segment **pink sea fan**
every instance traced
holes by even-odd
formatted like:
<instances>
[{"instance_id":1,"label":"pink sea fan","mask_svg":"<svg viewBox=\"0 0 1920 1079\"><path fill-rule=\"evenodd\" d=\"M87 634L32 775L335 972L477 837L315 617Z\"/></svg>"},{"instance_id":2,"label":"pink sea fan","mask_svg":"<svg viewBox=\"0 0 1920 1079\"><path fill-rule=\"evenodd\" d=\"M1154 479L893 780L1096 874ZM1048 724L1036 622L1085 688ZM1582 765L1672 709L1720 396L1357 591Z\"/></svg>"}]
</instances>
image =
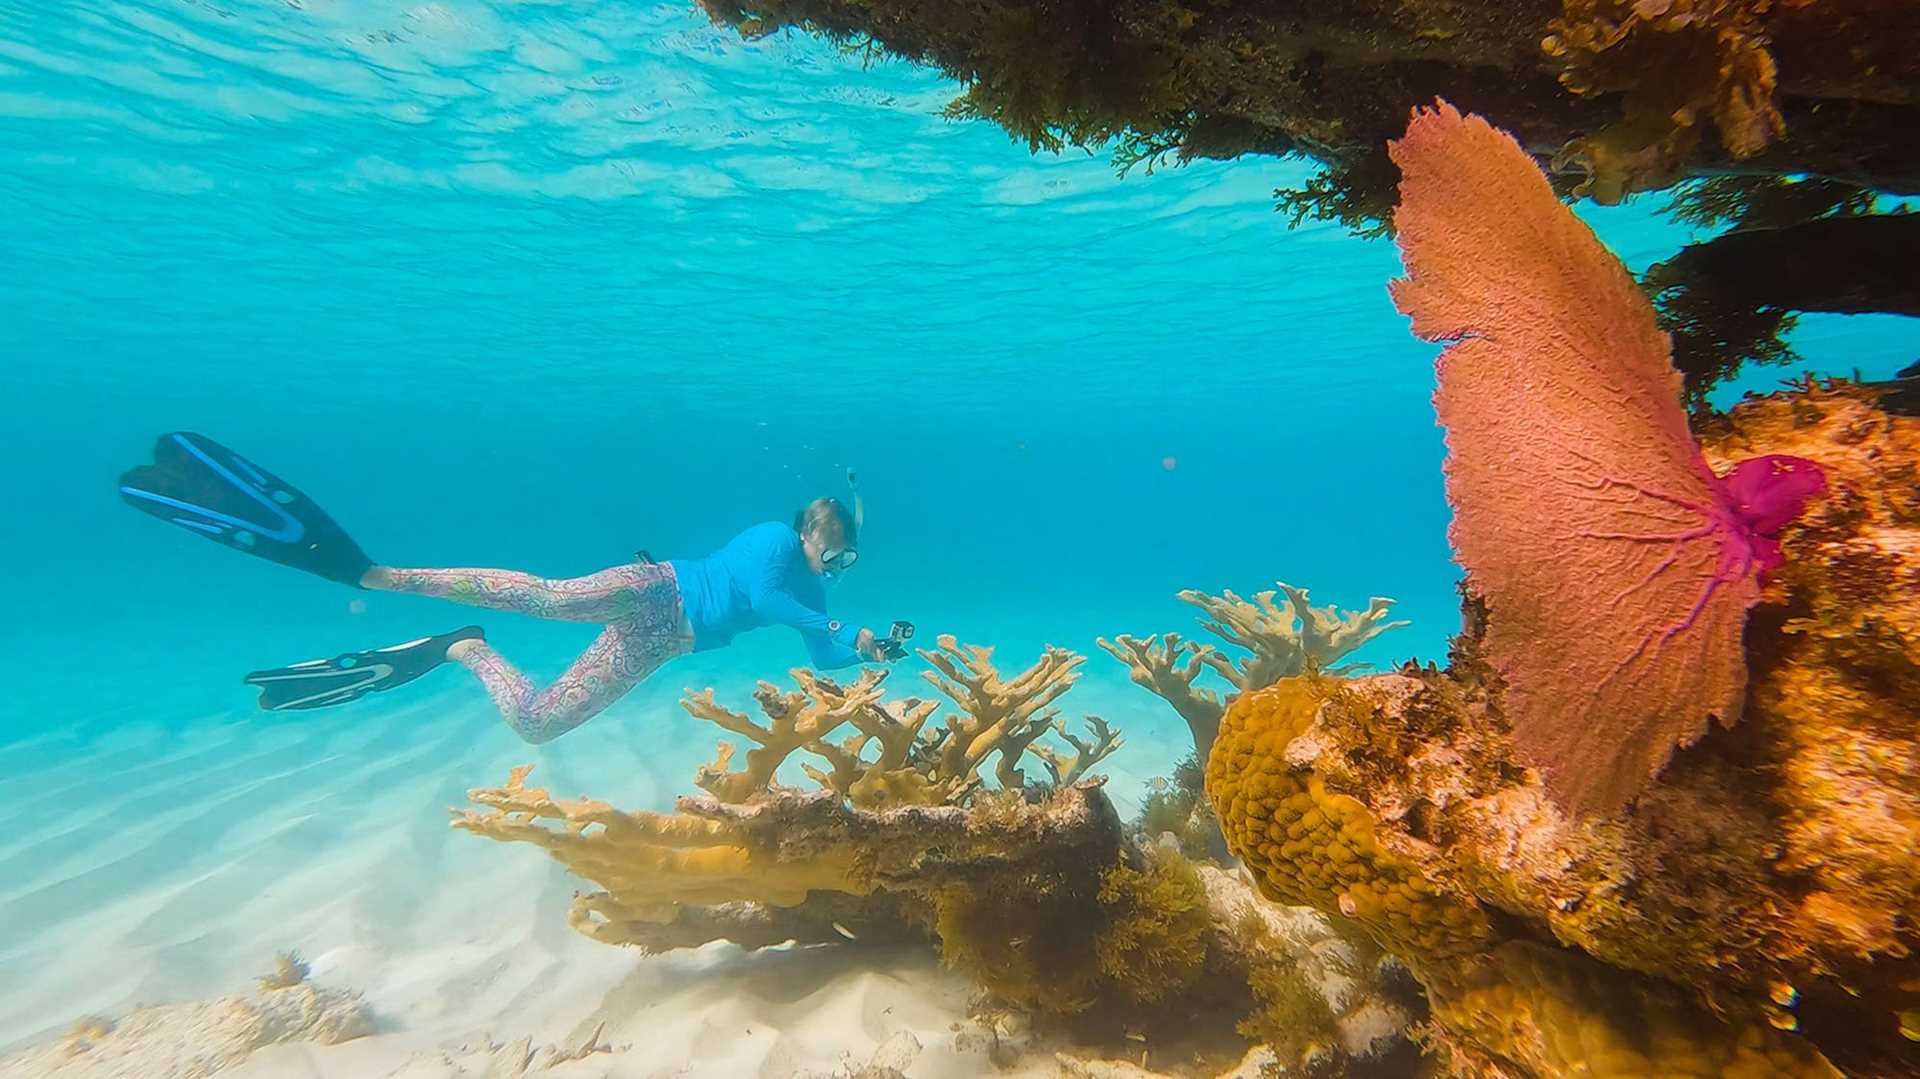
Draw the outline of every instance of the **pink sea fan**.
<instances>
[{"instance_id":1,"label":"pink sea fan","mask_svg":"<svg viewBox=\"0 0 1920 1079\"><path fill-rule=\"evenodd\" d=\"M1556 800L1576 811L1617 809L1638 793L1678 747L1699 739L1712 716L1729 726L1741 716L1747 675L1742 644L1746 613L1760 596L1760 576L1781 561L1777 535L1825 486L1817 465L1797 458L1768 457L1742 462L1723 480L1712 473L1688 429L1667 339L1626 269L1555 195L1531 158L1506 134L1443 103L1416 111L1405 136L1389 146L1403 177L1394 222L1408 276L1393 283L1392 296L1421 338L1451 343L1439 360L1436 410L1447 435L1446 491L1456 514L1449 534L1458 560L1489 607L1488 655L1507 681L1506 709L1522 756L1541 769Z\"/></svg>"}]
</instances>

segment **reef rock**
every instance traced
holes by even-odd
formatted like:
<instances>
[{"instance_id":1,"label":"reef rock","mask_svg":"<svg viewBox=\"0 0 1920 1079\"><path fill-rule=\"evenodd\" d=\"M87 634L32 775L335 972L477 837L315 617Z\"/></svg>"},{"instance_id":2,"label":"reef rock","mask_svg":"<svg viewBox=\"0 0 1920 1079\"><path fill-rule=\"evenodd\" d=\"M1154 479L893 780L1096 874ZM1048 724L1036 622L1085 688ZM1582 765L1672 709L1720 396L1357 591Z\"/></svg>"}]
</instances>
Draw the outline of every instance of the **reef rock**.
<instances>
[{"instance_id":1,"label":"reef rock","mask_svg":"<svg viewBox=\"0 0 1920 1079\"><path fill-rule=\"evenodd\" d=\"M938 67L967 86L951 113L990 119L1036 149L1118 142L1122 164L1255 153L1306 153L1332 166L1325 177L1284 196L1283 207L1354 221L1384 218L1395 176L1381 151L1411 107L1444 95L1514 131L1531 152L1582 178L1582 190L1608 203L1698 172L1814 173L1896 192L1920 187L1920 156L1913 139L1920 61L1920 12L1880 0L1481 0L1448 4L1368 0L1332 5L1258 3L1251 0L1123 0L1035 5L1014 0L935 5L903 0L701 0L713 18L754 37L791 27Z\"/></svg>"}]
</instances>

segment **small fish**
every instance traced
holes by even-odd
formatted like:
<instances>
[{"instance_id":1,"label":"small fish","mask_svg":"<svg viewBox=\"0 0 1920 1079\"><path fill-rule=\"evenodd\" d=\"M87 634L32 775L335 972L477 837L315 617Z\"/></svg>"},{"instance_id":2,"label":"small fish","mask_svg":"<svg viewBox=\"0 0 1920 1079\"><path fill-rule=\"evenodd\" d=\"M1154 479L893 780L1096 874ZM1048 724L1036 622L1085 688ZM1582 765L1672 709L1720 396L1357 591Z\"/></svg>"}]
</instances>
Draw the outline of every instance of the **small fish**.
<instances>
[{"instance_id":1,"label":"small fish","mask_svg":"<svg viewBox=\"0 0 1920 1079\"><path fill-rule=\"evenodd\" d=\"M1146 1036L1140 1032L1132 1031L1128 1031L1124 1034L1126 1038L1133 1041L1143 1043L1147 1041Z\"/></svg>"},{"instance_id":2,"label":"small fish","mask_svg":"<svg viewBox=\"0 0 1920 1079\"><path fill-rule=\"evenodd\" d=\"M1163 792L1168 789L1169 785L1168 781L1163 777L1155 776L1150 781L1150 785L1153 790L1157 792Z\"/></svg>"},{"instance_id":3,"label":"small fish","mask_svg":"<svg viewBox=\"0 0 1920 1079\"><path fill-rule=\"evenodd\" d=\"M846 939L850 941L857 940L857 936L843 925L836 921L830 923L833 930Z\"/></svg>"}]
</instances>

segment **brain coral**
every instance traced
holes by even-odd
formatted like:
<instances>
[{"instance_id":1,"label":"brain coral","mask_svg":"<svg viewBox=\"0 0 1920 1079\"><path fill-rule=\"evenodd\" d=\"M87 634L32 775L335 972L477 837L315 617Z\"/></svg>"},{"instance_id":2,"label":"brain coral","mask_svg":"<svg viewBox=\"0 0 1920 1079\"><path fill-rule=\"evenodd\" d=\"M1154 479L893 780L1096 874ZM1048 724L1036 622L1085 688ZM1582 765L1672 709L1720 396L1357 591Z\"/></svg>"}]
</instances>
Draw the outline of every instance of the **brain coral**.
<instances>
[{"instance_id":1,"label":"brain coral","mask_svg":"<svg viewBox=\"0 0 1920 1079\"><path fill-rule=\"evenodd\" d=\"M1315 681L1297 676L1238 699L1229 712L1207 765L1207 788L1231 848L1248 864L1267 899L1341 914L1361 924L1392 951L1403 956L1441 956L1477 950L1488 942L1491 933L1478 906L1444 897L1411 866L1378 847L1369 810L1357 799L1330 791L1321 776L1289 765L1285 747L1312 723L1323 700Z\"/></svg>"}]
</instances>

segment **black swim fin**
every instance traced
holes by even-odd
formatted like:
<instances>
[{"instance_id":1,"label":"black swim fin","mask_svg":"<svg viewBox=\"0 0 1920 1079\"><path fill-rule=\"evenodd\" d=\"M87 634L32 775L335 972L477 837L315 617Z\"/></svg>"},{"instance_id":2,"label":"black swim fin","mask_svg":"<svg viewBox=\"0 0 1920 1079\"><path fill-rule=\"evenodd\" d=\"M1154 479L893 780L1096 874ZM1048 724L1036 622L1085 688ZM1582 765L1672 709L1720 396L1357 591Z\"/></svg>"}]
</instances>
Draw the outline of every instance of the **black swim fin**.
<instances>
[{"instance_id":1,"label":"black swim fin","mask_svg":"<svg viewBox=\"0 0 1920 1079\"><path fill-rule=\"evenodd\" d=\"M259 705L266 710L304 710L341 704L409 683L445 662L448 647L460 640L485 638L479 626L470 626L448 633L384 648L343 654L330 659L311 660L286 667L248 673L243 681L260 689Z\"/></svg>"},{"instance_id":2,"label":"black swim fin","mask_svg":"<svg viewBox=\"0 0 1920 1079\"><path fill-rule=\"evenodd\" d=\"M293 486L210 439L187 431L163 435L156 443L153 464L132 469L121 477L119 488L122 499L135 508L227 546L357 588L371 561L338 524Z\"/></svg>"}]
</instances>

